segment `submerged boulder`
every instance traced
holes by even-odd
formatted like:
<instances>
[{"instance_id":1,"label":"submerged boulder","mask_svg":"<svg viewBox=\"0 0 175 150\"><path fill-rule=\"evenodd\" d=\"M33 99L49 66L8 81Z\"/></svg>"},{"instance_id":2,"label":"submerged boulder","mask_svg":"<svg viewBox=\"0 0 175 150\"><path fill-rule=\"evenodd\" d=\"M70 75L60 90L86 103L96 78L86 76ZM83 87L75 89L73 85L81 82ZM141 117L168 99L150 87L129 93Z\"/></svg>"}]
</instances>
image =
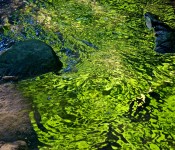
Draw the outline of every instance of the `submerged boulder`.
<instances>
[{"instance_id":1,"label":"submerged boulder","mask_svg":"<svg viewBox=\"0 0 175 150\"><path fill-rule=\"evenodd\" d=\"M49 72L53 72L57 73L62 67L62 64L58 57L51 47L45 43L39 40L28 40L26 41L22 41L15 44L13 46L6 50L0 53L0 77L2 78L5 76L16 77L19 79L23 79L32 77L40 75Z\"/></svg>"},{"instance_id":2,"label":"submerged boulder","mask_svg":"<svg viewBox=\"0 0 175 150\"><path fill-rule=\"evenodd\" d=\"M175 53L175 30L170 27L166 24L161 21L160 21L158 16L148 12L146 13L145 14L146 24L149 29L153 28L155 33L156 38L155 41L156 46L155 47L155 51L159 53L165 54L166 53Z\"/></svg>"}]
</instances>

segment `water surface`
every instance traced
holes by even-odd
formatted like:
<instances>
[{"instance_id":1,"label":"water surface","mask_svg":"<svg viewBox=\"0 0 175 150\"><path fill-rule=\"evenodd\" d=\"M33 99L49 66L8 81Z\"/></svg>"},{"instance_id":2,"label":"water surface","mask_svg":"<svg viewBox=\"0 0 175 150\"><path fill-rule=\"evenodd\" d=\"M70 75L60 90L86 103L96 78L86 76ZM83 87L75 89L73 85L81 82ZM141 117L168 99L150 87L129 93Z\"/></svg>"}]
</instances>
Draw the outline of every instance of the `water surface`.
<instances>
[{"instance_id":1,"label":"water surface","mask_svg":"<svg viewBox=\"0 0 175 150\"><path fill-rule=\"evenodd\" d=\"M160 16L161 20L173 28L175 26L174 21L174 11L169 1L155 0L129 0L125 1L115 0L111 1L105 0L96 1L84 0L73 0L57 2L56 0L48 1L40 1L30 2L21 16L21 20L15 23L18 28L8 33L12 37L16 37L16 40L21 40L35 38L39 39L51 45L65 65L59 76L51 73L38 77L36 79L21 82L21 86L26 96L31 98L37 111L41 116L41 120L37 121L33 112L30 114L34 128L40 141L47 146L40 146L41 150L47 149L56 150L67 150L71 149L80 150L84 149L91 150L110 150L119 149L124 150L128 149L139 150L148 149L157 150L162 149L164 150L175 149L175 126L174 122L175 118L174 73L174 55L162 55L154 53L154 35L153 30L148 30L145 24L144 15L147 11Z\"/></svg>"}]
</instances>

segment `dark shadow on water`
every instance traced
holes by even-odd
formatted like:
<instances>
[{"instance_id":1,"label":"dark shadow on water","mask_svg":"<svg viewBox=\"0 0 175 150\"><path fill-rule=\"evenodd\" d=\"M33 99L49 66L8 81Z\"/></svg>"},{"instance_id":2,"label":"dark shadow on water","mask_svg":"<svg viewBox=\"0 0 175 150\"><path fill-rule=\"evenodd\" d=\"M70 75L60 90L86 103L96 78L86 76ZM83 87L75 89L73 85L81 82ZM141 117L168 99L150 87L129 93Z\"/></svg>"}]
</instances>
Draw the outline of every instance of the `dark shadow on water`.
<instances>
[{"instance_id":1,"label":"dark shadow on water","mask_svg":"<svg viewBox=\"0 0 175 150\"><path fill-rule=\"evenodd\" d=\"M158 116L155 116L152 112L155 110L159 110L157 111L161 112L163 111L163 104L165 103L165 100L162 99L158 93L154 92L149 92L147 96L143 99L144 98L137 98L137 99L132 101L129 105L129 110L127 115L125 116L129 118L130 118L132 122L137 122L148 121L152 118L156 119L157 120L158 120ZM155 104L155 106L150 104L152 99L155 99L157 103L157 107ZM134 108L137 104L137 108L135 110ZM162 104L162 105L158 105L161 104Z\"/></svg>"}]
</instances>

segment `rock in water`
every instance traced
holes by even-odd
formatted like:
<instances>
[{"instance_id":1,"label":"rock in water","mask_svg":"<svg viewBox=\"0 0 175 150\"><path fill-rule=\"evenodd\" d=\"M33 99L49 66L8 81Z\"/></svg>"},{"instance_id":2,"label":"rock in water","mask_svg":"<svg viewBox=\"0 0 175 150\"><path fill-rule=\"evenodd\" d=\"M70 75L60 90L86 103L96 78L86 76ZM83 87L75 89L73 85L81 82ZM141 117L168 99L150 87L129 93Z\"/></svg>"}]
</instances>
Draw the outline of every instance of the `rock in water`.
<instances>
[{"instance_id":1,"label":"rock in water","mask_svg":"<svg viewBox=\"0 0 175 150\"><path fill-rule=\"evenodd\" d=\"M58 57L51 47L43 42L39 40L28 40L26 41L22 41L15 44L3 53L0 56L0 74L1 78L4 76L15 76L19 78L17 79L24 79L32 77L43 74L49 72L53 72L57 73L62 67L62 64Z\"/></svg>"},{"instance_id":2,"label":"rock in water","mask_svg":"<svg viewBox=\"0 0 175 150\"><path fill-rule=\"evenodd\" d=\"M149 29L153 28L155 33L156 38L155 41L156 46L155 49L156 52L164 54L165 53L175 53L175 30L170 27L166 24L161 21L160 21L158 16L148 12L146 13L145 14L146 24Z\"/></svg>"}]
</instances>

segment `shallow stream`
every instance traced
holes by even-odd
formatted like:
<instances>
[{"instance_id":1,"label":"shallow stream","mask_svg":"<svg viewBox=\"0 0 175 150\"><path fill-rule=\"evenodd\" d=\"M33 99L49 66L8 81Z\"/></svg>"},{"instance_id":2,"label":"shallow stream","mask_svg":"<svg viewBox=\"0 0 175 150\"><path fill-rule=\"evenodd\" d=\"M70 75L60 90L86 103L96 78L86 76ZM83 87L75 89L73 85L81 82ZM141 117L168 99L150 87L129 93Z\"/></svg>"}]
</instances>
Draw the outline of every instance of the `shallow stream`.
<instances>
[{"instance_id":1,"label":"shallow stream","mask_svg":"<svg viewBox=\"0 0 175 150\"><path fill-rule=\"evenodd\" d=\"M2 41L4 37L18 41L28 39L39 39L52 46L64 64L63 68L58 75L50 73L31 79L19 82L19 87L23 92L25 96L33 99L33 107L35 111L30 113L31 119L39 140L43 144L38 146L40 150L113 150L117 149L126 150L175 150L175 107L175 58L173 54L158 54L154 52L155 44L154 40L155 36L153 30L149 30L145 24L144 13L150 12L159 16L161 20L173 28L175 27L174 18L174 10L169 0L98 0L62 0L61 2L54 0L45 1L29 0L25 8L10 17L10 23L5 23ZM39 121L35 118L38 113L41 117ZM0 50L4 48L0 46Z\"/></svg>"}]
</instances>

